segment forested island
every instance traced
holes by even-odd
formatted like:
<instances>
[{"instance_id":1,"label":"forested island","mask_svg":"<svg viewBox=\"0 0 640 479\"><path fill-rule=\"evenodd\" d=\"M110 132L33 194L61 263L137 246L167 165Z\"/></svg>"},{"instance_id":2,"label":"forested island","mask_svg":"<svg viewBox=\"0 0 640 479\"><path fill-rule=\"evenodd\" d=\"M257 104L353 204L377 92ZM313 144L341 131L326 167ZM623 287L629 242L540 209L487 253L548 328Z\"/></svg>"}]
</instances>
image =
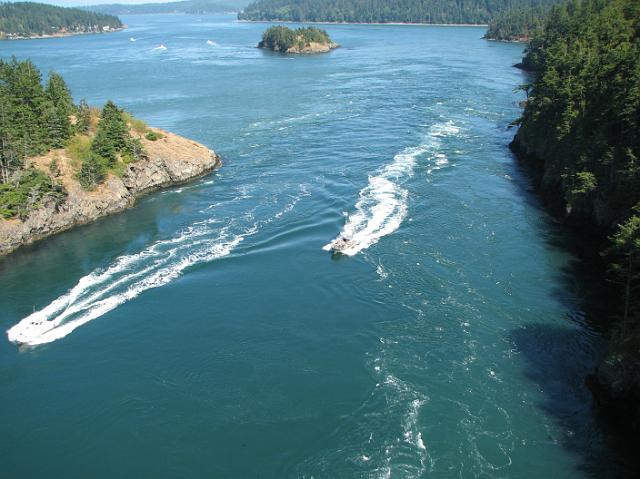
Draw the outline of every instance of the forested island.
<instances>
[{"instance_id":1,"label":"forested island","mask_svg":"<svg viewBox=\"0 0 640 479\"><path fill-rule=\"evenodd\" d=\"M340 46L331 40L326 31L317 28L311 27L292 29L282 26L273 26L266 30L263 34L262 40L258 43L258 48L264 48L283 53L307 54L310 53L325 53Z\"/></svg>"},{"instance_id":2,"label":"forested island","mask_svg":"<svg viewBox=\"0 0 640 479\"><path fill-rule=\"evenodd\" d=\"M9 252L21 245L130 206L138 195L150 189L181 182L208 172L220 163L218 157L205 147L170 133L150 128L142 121L134 118L109 100L102 109L91 108L83 101L76 105L63 78L51 72L46 83L42 84L40 71L30 62L13 60L7 62L0 60L0 255Z\"/></svg>"},{"instance_id":3,"label":"forested island","mask_svg":"<svg viewBox=\"0 0 640 479\"><path fill-rule=\"evenodd\" d=\"M18 2L14 3L0 3L0 39L19 39L74 35L78 34L110 32L119 30L124 27L120 19L114 16L85 11L75 8L67 8L38 3L26 2Z\"/></svg>"},{"instance_id":4,"label":"forested island","mask_svg":"<svg viewBox=\"0 0 640 479\"><path fill-rule=\"evenodd\" d=\"M239 20L254 21L328 22L363 23L415 23L438 24L487 24L497 13L513 8L528 6L555 4L558 0L468 0L464 2L453 0L399 0L391 2L384 0L259 0L247 6L238 16Z\"/></svg>"},{"instance_id":5,"label":"forested island","mask_svg":"<svg viewBox=\"0 0 640 479\"><path fill-rule=\"evenodd\" d=\"M237 12L246 6L250 0L185 0L162 3L128 4L121 4L117 3L109 4L103 4L80 7L83 10L114 15L147 14L207 14L231 12Z\"/></svg>"},{"instance_id":6,"label":"forested island","mask_svg":"<svg viewBox=\"0 0 640 479\"><path fill-rule=\"evenodd\" d=\"M538 172L539 189L547 204L584 238L586 244L593 244L593 253L602 259L606 279L615 289L615 312L608 319L613 326L608 354L595 373L586 380L599 403L618 417L624 425L640 431L640 41L640 3L633 0L584 0L570 2L551 9L539 31L526 49L524 63L536 73L533 81L521 87L527 92L527 100L512 147L519 157Z\"/></svg>"}]
</instances>

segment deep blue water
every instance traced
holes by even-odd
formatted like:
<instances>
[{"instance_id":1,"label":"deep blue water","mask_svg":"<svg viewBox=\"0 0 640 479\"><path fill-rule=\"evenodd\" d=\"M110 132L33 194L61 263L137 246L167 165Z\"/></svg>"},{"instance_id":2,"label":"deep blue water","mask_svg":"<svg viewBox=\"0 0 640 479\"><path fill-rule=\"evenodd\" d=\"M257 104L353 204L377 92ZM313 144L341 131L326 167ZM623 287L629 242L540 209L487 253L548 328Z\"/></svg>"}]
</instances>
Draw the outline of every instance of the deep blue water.
<instances>
[{"instance_id":1,"label":"deep blue water","mask_svg":"<svg viewBox=\"0 0 640 479\"><path fill-rule=\"evenodd\" d=\"M521 58L522 46L482 41L483 28L402 26L328 25L327 30L343 47L327 55L289 57L254 49L266 25L236 23L231 16L131 16L126 31L105 35L0 43L1 57L31 58L45 73L52 68L63 74L75 96L97 106L109 98L147 122L203 142L223 156L223 169L195 183L148 196L134 209L28 247L0 261L0 322L5 331L34 312L60 326L30 339L39 346L20 349L6 340L0 341L0 475L4 477L127 478L340 478L363 477L557 478L614 477L613 457L594 420L592 403L582 381L600 347L599 335L587 326L581 289L562 233L543 212L506 146L513 134L507 125L519 115L517 86L527 79L511 65ZM356 241L348 256L333 256L322 248L343 232Z\"/></svg>"}]
</instances>

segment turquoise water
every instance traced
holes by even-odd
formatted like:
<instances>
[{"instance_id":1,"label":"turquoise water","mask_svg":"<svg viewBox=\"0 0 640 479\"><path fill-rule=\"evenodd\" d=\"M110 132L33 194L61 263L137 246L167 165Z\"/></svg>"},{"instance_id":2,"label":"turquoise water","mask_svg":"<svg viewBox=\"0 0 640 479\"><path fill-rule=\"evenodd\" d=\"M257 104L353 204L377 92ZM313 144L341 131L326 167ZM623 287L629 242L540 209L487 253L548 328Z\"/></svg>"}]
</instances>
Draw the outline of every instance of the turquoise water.
<instances>
[{"instance_id":1,"label":"turquoise water","mask_svg":"<svg viewBox=\"0 0 640 479\"><path fill-rule=\"evenodd\" d=\"M353 477L570 478L616 476L612 454L597 424L583 378L601 345L583 310L584 294L563 234L542 211L506 146L513 134L507 125L519 114L516 87L526 79L511 65L521 57L520 45L485 42L482 28L391 26L326 26L342 48L324 56L286 57L253 48L266 25L234 23L232 16L126 16L128 30L110 35L0 43L1 57L31 58L43 71L53 68L63 74L76 96L97 105L110 98L149 123L198 140L222 154L225 167L204 179L143 198L135 209L41 242L0 260L0 320L5 331L29 316L57 325L46 332L26 332L33 347L19 349L7 340L0 341L0 452L2 477L130 478L349 478ZM336 257L322 249L344 231L355 241L348 255Z\"/></svg>"}]
</instances>

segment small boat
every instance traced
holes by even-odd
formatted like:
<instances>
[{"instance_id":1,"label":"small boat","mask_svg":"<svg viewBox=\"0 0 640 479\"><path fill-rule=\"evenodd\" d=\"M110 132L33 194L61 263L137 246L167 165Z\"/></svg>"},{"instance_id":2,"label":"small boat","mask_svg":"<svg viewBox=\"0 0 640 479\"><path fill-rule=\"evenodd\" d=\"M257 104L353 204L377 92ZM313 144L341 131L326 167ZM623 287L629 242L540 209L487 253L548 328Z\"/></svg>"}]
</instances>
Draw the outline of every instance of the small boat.
<instances>
[{"instance_id":1,"label":"small boat","mask_svg":"<svg viewBox=\"0 0 640 479\"><path fill-rule=\"evenodd\" d=\"M349 248L355 245L354 241L346 237L342 236L334 241L331 246L331 251L335 253L340 253Z\"/></svg>"}]
</instances>

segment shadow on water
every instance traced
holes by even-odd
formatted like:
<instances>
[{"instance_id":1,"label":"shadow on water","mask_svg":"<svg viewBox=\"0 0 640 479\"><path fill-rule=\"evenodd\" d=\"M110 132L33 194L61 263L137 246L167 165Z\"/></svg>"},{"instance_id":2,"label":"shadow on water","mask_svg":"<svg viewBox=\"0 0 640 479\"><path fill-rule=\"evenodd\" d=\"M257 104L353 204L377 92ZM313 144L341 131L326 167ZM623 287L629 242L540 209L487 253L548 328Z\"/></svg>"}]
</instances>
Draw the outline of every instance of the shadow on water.
<instances>
[{"instance_id":1,"label":"shadow on water","mask_svg":"<svg viewBox=\"0 0 640 479\"><path fill-rule=\"evenodd\" d=\"M588 478L640 478L640 460L634 450L634 440L625 436L614 423L599 410L585 383L585 377L593 371L605 353L607 332L610 326L609 318L614 307L612 286L605 281L602 261L593 253L599 249L594 239L586 239L548 213L532 186L535 173L514 158L514 168L517 172L519 191L525 201L543 214L544 220L539 231L549 246L569 253L571 257L557 272L560 286L552 290L552 295L567 307L566 323L562 325L539 322L510 331L509 336L524 360L526 377L538 386L543 396L537 406L556 422L562 432L559 441L577 460L577 469Z\"/></svg>"},{"instance_id":2,"label":"shadow on water","mask_svg":"<svg viewBox=\"0 0 640 479\"><path fill-rule=\"evenodd\" d=\"M598 410L584 382L585 376L593 370L602 351L600 341L594 341L590 334L581 326L569 322L566 326L543 324L533 324L510 332L510 338L522 356L527 367L525 376L537 385L543 396L537 406L556 422L562 432L558 440L577 460L577 468L589 478L630 478L639 477L640 465L630 449L633 447Z\"/></svg>"}]
</instances>

